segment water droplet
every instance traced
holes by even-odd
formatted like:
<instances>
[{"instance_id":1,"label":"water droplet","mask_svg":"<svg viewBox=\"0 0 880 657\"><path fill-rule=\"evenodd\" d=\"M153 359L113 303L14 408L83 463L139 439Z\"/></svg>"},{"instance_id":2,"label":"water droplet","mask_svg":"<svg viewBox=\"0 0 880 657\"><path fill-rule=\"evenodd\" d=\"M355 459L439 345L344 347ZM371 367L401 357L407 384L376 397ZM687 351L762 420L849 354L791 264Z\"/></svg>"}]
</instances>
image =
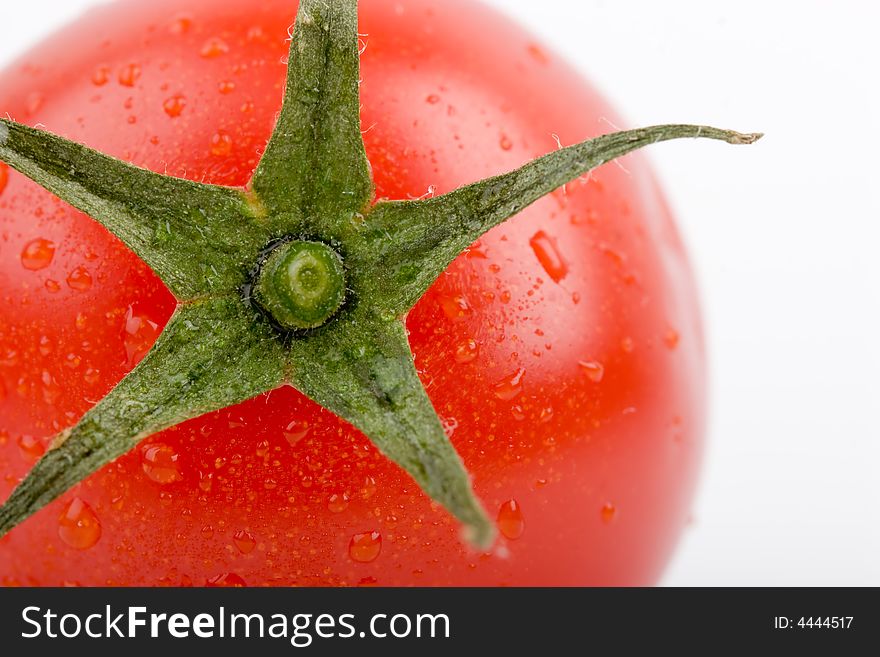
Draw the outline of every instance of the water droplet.
<instances>
[{"instance_id":1,"label":"water droplet","mask_svg":"<svg viewBox=\"0 0 880 657\"><path fill-rule=\"evenodd\" d=\"M600 511L600 515L603 522L608 523L612 522L616 515L617 511L616 506L609 502L603 505Z\"/></svg>"},{"instance_id":2,"label":"water droplet","mask_svg":"<svg viewBox=\"0 0 880 657\"><path fill-rule=\"evenodd\" d=\"M267 456L269 449L269 442L266 440L262 440L257 443L255 450L256 456L260 458L263 458Z\"/></svg>"},{"instance_id":3,"label":"water droplet","mask_svg":"<svg viewBox=\"0 0 880 657\"><path fill-rule=\"evenodd\" d=\"M49 266L53 259L56 248L55 244L48 239L38 238L26 244L21 254L21 263L24 268L33 271L43 269Z\"/></svg>"},{"instance_id":4,"label":"water droplet","mask_svg":"<svg viewBox=\"0 0 880 657\"><path fill-rule=\"evenodd\" d=\"M664 342L668 349L672 350L676 349L679 343L680 339L680 334L674 329L669 327L663 337Z\"/></svg>"},{"instance_id":5,"label":"water droplet","mask_svg":"<svg viewBox=\"0 0 880 657\"><path fill-rule=\"evenodd\" d=\"M85 291L91 288L92 284L92 277L88 270L84 267L80 266L70 272L66 280L69 287L74 290L79 291Z\"/></svg>"},{"instance_id":6,"label":"water droplet","mask_svg":"<svg viewBox=\"0 0 880 657\"><path fill-rule=\"evenodd\" d=\"M291 446L295 445L309 434L311 428L308 422L297 419L293 419L283 431L284 437Z\"/></svg>"},{"instance_id":7,"label":"water droplet","mask_svg":"<svg viewBox=\"0 0 880 657\"><path fill-rule=\"evenodd\" d=\"M579 361L578 365L586 373L588 378L595 383L601 382L604 376L604 366L597 361Z\"/></svg>"},{"instance_id":8,"label":"water droplet","mask_svg":"<svg viewBox=\"0 0 880 657\"><path fill-rule=\"evenodd\" d=\"M351 559L359 563L368 563L373 561L380 555L382 544L382 538L379 532L374 531L354 535L351 539L348 552Z\"/></svg>"},{"instance_id":9,"label":"water droplet","mask_svg":"<svg viewBox=\"0 0 880 657\"><path fill-rule=\"evenodd\" d=\"M633 339L630 337L626 337L621 340L620 345L621 349L626 353L630 353L634 351L635 345Z\"/></svg>"},{"instance_id":10,"label":"water droplet","mask_svg":"<svg viewBox=\"0 0 880 657\"><path fill-rule=\"evenodd\" d=\"M512 499L501 505L497 518L497 524L500 531L505 537L511 540L516 540L523 534L524 528L524 520L521 508L516 500Z\"/></svg>"},{"instance_id":11,"label":"water droplet","mask_svg":"<svg viewBox=\"0 0 880 657\"><path fill-rule=\"evenodd\" d=\"M471 309L467 299L461 295L456 295L452 296L444 296L440 298L439 302L444 313L449 319L456 320L462 320L471 314Z\"/></svg>"},{"instance_id":12,"label":"water droplet","mask_svg":"<svg viewBox=\"0 0 880 657\"><path fill-rule=\"evenodd\" d=\"M457 418L449 416L451 417L441 418L441 423L445 432L448 438L453 435L459 424Z\"/></svg>"},{"instance_id":13,"label":"water droplet","mask_svg":"<svg viewBox=\"0 0 880 657\"><path fill-rule=\"evenodd\" d=\"M263 28L258 25L256 25L249 28L246 34L246 39L251 42L256 41L266 41L266 34Z\"/></svg>"},{"instance_id":14,"label":"water droplet","mask_svg":"<svg viewBox=\"0 0 880 657\"><path fill-rule=\"evenodd\" d=\"M558 248L556 240L543 231L538 231L530 240L530 244L539 262L554 282L559 283L567 274L569 270L568 266Z\"/></svg>"},{"instance_id":15,"label":"water droplet","mask_svg":"<svg viewBox=\"0 0 880 657\"><path fill-rule=\"evenodd\" d=\"M427 96L426 101L429 104L438 104L441 100L440 96L439 96L435 94L430 94L432 95Z\"/></svg>"},{"instance_id":16,"label":"water droplet","mask_svg":"<svg viewBox=\"0 0 880 657\"><path fill-rule=\"evenodd\" d=\"M375 479L371 476L367 476L361 488L361 497L363 500L367 500L373 497L377 491L377 485Z\"/></svg>"},{"instance_id":17,"label":"water droplet","mask_svg":"<svg viewBox=\"0 0 880 657\"><path fill-rule=\"evenodd\" d=\"M233 142L231 135L224 131L220 130L213 135L211 141L211 153L216 156L226 156L230 154L232 150Z\"/></svg>"},{"instance_id":18,"label":"water droplet","mask_svg":"<svg viewBox=\"0 0 880 657\"><path fill-rule=\"evenodd\" d=\"M133 63L125 66L119 71L118 78L119 83L123 86L130 87L134 87L142 72L141 67L137 64Z\"/></svg>"},{"instance_id":19,"label":"water droplet","mask_svg":"<svg viewBox=\"0 0 880 657\"><path fill-rule=\"evenodd\" d=\"M218 85L218 91L222 94L227 94L231 93L235 90L236 86L235 82L230 80L222 80Z\"/></svg>"},{"instance_id":20,"label":"water droplet","mask_svg":"<svg viewBox=\"0 0 880 657\"><path fill-rule=\"evenodd\" d=\"M213 483L213 473L199 472L199 480L198 485L201 490L206 493L211 491Z\"/></svg>"},{"instance_id":21,"label":"water droplet","mask_svg":"<svg viewBox=\"0 0 880 657\"><path fill-rule=\"evenodd\" d=\"M53 279L47 279L44 284L44 287L51 293L56 293L61 290L61 286L58 282Z\"/></svg>"},{"instance_id":22,"label":"water droplet","mask_svg":"<svg viewBox=\"0 0 880 657\"><path fill-rule=\"evenodd\" d=\"M187 17L178 17L173 21L169 27L169 31L173 34L178 35L186 33L192 28L193 22L191 18Z\"/></svg>"},{"instance_id":23,"label":"water droplet","mask_svg":"<svg viewBox=\"0 0 880 657\"><path fill-rule=\"evenodd\" d=\"M240 530L234 534L233 541L238 549L243 554L248 554L253 551L256 545L256 540L252 534L245 530Z\"/></svg>"},{"instance_id":24,"label":"water droplet","mask_svg":"<svg viewBox=\"0 0 880 657\"><path fill-rule=\"evenodd\" d=\"M43 94L37 91L29 93L26 99L25 111L27 115L33 115L37 113L43 105L45 98Z\"/></svg>"},{"instance_id":25,"label":"water droplet","mask_svg":"<svg viewBox=\"0 0 880 657\"><path fill-rule=\"evenodd\" d=\"M85 550L94 546L99 540L101 536L101 526L97 516L88 504L79 497L74 497L66 506L59 519L58 534L63 542L74 549Z\"/></svg>"},{"instance_id":26,"label":"water droplet","mask_svg":"<svg viewBox=\"0 0 880 657\"><path fill-rule=\"evenodd\" d=\"M244 579L238 575L230 572L221 574L209 579L205 583L205 587L226 588L241 588L248 587Z\"/></svg>"},{"instance_id":27,"label":"water droplet","mask_svg":"<svg viewBox=\"0 0 880 657\"><path fill-rule=\"evenodd\" d=\"M595 225L599 221L599 216L595 209L588 209L584 215L572 215L570 220L572 224L577 226L586 225Z\"/></svg>"},{"instance_id":28,"label":"water droplet","mask_svg":"<svg viewBox=\"0 0 880 657\"><path fill-rule=\"evenodd\" d=\"M82 359L80 356L74 353L69 353L65 356L64 363L68 368L73 369L77 369L81 365Z\"/></svg>"},{"instance_id":29,"label":"water droplet","mask_svg":"<svg viewBox=\"0 0 880 657\"><path fill-rule=\"evenodd\" d=\"M126 365L132 367L143 358L152 346L160 332L158 325L147 317L136 312L133 306L128 306L126 313L123 334L123 341L126 354Z\"/></svg>"},{"instance_id":30,"label":"water droplet","mask_svg":"<svg viewBox=\"0 0 880 657\"><path fill-rule=\"evenodd\" d=\"M8 176L9 178L8 170L8 166L4 163L0 163L0 194L2 194L6 187L8 183Z\"/></svg>"},{"instance_id":31,"label":"water droplet","mask_svg":"<svg viewBox=\"0 0 880 657\"><path fill-rule=\"evenodd\" d=\"M87 384L93 385L99 381L100 377L100 371L97 369L89 367L84 373L83 377Z\"/></svg>"},{"instance_id":32,"label":"water droplet","mask_svg":"<svg viewBox=\"0 0 880 657\"><path fill-rule=\"evenodd\" d=\"M333 493L328 497L327 506L328 510L334 513L340 513L346 510L349 504L349 497L347 493Z\"/></svg>"},{"instance_id":33,"label":"water droplet","mask_svg":"<svg viewBox=\"0 0 880 657\"><path fill-rule=\"evenodd\" d=\"M530 44L527 49L530 56L541 65L547 65L549 62L549 58L545 52L536 44Z\"/></svg>"},{"instance_id":34,"label":"water droplet","mask_svg":"<svg viewBox=\"0 0 880 657\"><path fill-rule=\"evenodd\" d=\"M141 457L142 469L151 480L159 484L168 484L177 482L182 479L178 464L179 456L172 447L163 443L154 443L143 447Z\"/></svg>"},{"instance_id":35,"label":"water droplet","mask_svg":"<svg viewBox=\"0 0 880 657\"><path fill-rule=\"evenodd\" d=\"M500 140L500 145L501 149L505 151L509 151L513 148L513 144L509 137L505 134L502 134Z\"/></svg>"},{"instance_id":36,"label":"water droplet","mask_svg":"<svg viewBox=\"0 0 880 657\"><path fill-rule=\"evenodd\" d=\"M92 83L96 86L103 86L110 80L110 66L101 65L93 73L91 79Z\"/></svg>"},{"instance_id":37,"label":"water droplet","mask_svg":"<svg viewBox=\"0 0 880 657\"><path fill-rule=\"evenodd\" d=\"M478 354L479 348L475 340L471 338L468 338L457 345L455 352L455 359L457 363L464 364L469 363L475 360Z\"/></svg>"},{"instance_id":38,"label":"water droplet","mask_svg":"<svg viewBox=\"0 0 880 657\"><path fill-rule=\"evenodd\" d=\"M227 43L220 38L214 37L205 42L200 52L201 56L205 58L215 58L220 56L229 52L229 47Z\"/></svg>"},{"instance_id":39,"label":"water droplet","mask_svg":"<svg viewBox=\"0 0 880 657\"><path fill-rule=\"evenodd\" d=\"M497 398L504 401L510 401L517 397L522 391L522 380L525 373L525 369L521 368L516 372L511 374L495 385L494 393Z\"/></svg>"},{"instance_id":40,"label":"water droplet","mask_svg":"<svg viewBox=\"0 0 880 657\"><path fill-rule=\"evenodd\" d=\"M35 463L45 452L45 448L41 440L29 435L21 435L17 441L20 453L23 459L28 463Z\"/></svg>"},{"instance_id":41,"label":"water droplet","mask_svg":"<svg viewBox=\"0 0 880 657\"><path fill-rule=\"evenodd\" d=\"M38 348L41 355L46 356L50 354L52 350L51 340L48 336L42 335L39 340L39 346Z\"/></svg>"},{"instance_id":42,"label":"water droplet","mask_svg":"<svg viewBox=\"0 0 880 657\"><path fill-rule=\"evenodd\" d=\"M357 584L358 587L374 587L378 586L378 581L375 577L369 576L361 579Z\"/></svg>"},{"instance_id":43,"label":"water droplet","mask_svg":"<svg viewBox=\"0 0 880 657\"><path fill-rule=\"evenodd\" d=\"M619 267L623 267L627 262L627 256L606 243L600 243L598 246L599 251L605 255Z\"/></svg>"},{"instance_id":44,"label":"water droplet","mask_svg":"<svg viewBox=\"0 0 880 657\"><path fill-rule=\"evenodd\" d=\"M185 108L187 103L185 96L179 94L167 98L163 103L163 109L168 116L174 118L180 116Z\"/></svg>"}]
</instances>

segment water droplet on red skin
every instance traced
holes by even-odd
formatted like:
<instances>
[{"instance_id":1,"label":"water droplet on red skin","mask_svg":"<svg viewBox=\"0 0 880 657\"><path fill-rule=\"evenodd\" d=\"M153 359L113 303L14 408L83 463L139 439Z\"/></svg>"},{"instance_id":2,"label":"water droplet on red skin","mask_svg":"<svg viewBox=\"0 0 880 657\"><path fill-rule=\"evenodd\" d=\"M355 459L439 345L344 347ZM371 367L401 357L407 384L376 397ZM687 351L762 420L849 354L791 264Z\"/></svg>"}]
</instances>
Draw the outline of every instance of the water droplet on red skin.
<instances>
[{"instance_id":1,"label":"water droplet on red skin","mask_svg":"<svg viewBox=\"0 0 880 657\"><path fill-rule=\"evenodd\" d=\"M328 510L334 513L340 513L346 510L349 504L349 497L347 493L333 493L328 497L327 506Z\"/></svg>"},{"instance_id":2,"label":"water droplet on red skin","mask_svg":"<svg viewBox=\"0 0 880 657\"><path fill-rule=\"evenodd\" d=\"M181 115L185 108L187 103L186 98L183 96L178 94L167 98L163 103L163 110L170 118L175 118Z\"/></svg>"},{"instance_id":3,"label":"water droplet on red skin","mask_svg":"<svg viewBox=\"0 0 880 657\"><path fill-rule=\"evenodd\" d=\"M142 468L145 474L153 481L161 485L175 483L183 479L179 469L179 455L172 447L163 443L153 443L143 447L141 455Z\"/></svg>"},{"instance_id":4,"label":"water droplet on red skin","mask_svg":"<svg viewBox=\"0 0 880 657\"><path fill-rule=\"evenodd\" d=\"M580 361L578 364L592 382L597 383L601 382L604 376L604 366L597 361Z\"/></svg>"},{"instance_id":5,"label":"water droplet on red skin","mask_svg":"<svg viewBox=\"0 0 880 657\"><path fill-rule=\"evenodd\" d=\"M525 525L521 507L516 500L512 499L501 505L497 518L497 524L500 532L507 538L511 540L515 540L521 537L524 531Z\"/></svg>"},{"instance_id":6,"label":"water droplet on red skin","mask_svg":"<svg viewBox=\"0 0 880 657\"><path fill-rule=\"evenodd\" d=\"M155 342L161 331L157 323L137 311L133 305L127 308L123 330L123 340L126 357L126 365L131 368L135 366L146 354Z\"/></svg>"},{"instance_id":7,"label":"water droplet on red skin","mask_svg":"<svg viewBox=\"0 0 880 657\"><path fill-rule=\"evenodd\" d=\"M59 536L64 543L77 550L85 550L91 548L99 541L102 532L100 523L97 516L90 506L79 497L74 497L66 506L59 519L58 532Z\"/></svg>"},{"instance_id":8,"label":"water droplet on red skin","mask_svg":"<svg viewBox=\"0 0 880 657\"><path fill-rule=\"evenodd\" d=\"M348 552L351 559L358 563L369 563L375 560L379 556L382 546L382 538L379 532L373 531L354 535L350 540Z\"/></svg>"},{"instance_id":9,"label":"water droplet on red skin","mask_svg":"<svg viewBox=\"0 0 880 657\"><path fill-rule=\"evenodd\" d=\"M463 295L455 295L451 296L443 296L438 300L444 313L449 319L456 321L460 321L471 315L472 311L468 301Z\"/></svg>"},{"instance_id":10,"label":"water droplet on red skin","mask_svg":"<svg viewBox=\"0 0 880 657\"><path fill-rule=\"evenodd\" d=\"M173 34L178 35L184 34L190 31L193 25L193 22L191 18L182 15L174 20L169 27L169 31Z\"/></svg>"},{"instance_id":11,"label":"water droplet on red skin","mask_svg":"<svg viewBox=\"0 0 880 657\"><path fill-rule=\"evenodd\" d=\"M479 348L475 340L469 337L458 344L455 351L455 359L457 363L462 364L470 363L475 360L478 354Z\"/></svg>"},{"instance_id":12,"label":"water droplet on red skin","mask_svg":"<svg viewBox=\"0 0 880 657\"><path fill-rule=\"evenodd\" d=\"M211 153L216 156L221 157L227 156L232 152L233 142L231 135L223 130L220 130L213 135L211 139Z\"/></svg>"},{"instance_id":13,"label":"water droplet on red skin","mask_svg":"<svg viewBox=\"0 0 880 657\"><path fill-rule=\"evenodd\" d=\"M600 511L600 515L603 522L607 524L612 522L615 519L617 512L616 506L609 502L603 505Z\"/></svg>"},{"instance_id":14,"label":"water droplet on red skin","mask_svg":"<svg viewBox=\"0 0 880 657\"><path fill-rule=\"evenodd\" d=\"M312 429L308 422L305 422L298 419L293 419L286 427L283 431L283 434L288 443L292 446L294 446L306 437Z\"/></svg>"},{"instance_id":15,"label":"water droplet on red skin","mask_svg":"<svg viewBox=\"0 0 880 657\"><path fill-rule=\"evenodd\" d=\"M111 70L109 66L102 65L95 69L92 75L91 81L94 86L103 86L109 82Z\"/></svg>"},{"instance_id":16,"label":"water droplet on red skin","mask_svg":"<svg viewBox=\"0 0 880 657\"><path fill-rule=\"evenodd\" d=\"M244 579L235 573L223 573L207 580L205 583L205 587L222 588L241 588L248 587Z\"/></svg>"},{"instance_id":17,"label":"water droplet on red skin","mask_svg":"<svg viewBox=\"0 0 880 657\"><path fill-rule=\"evenodd\" d=\"M17 441L20 453L22 457L27 463L32 464L36 462L45 452L45 447L42 441L29 435L21 435Z\"/></svg>"},{"instance_id":18,"label":"water droplet on red skin","mask_svg":"<svg viewBox=\"0 0 880 657\"><path fill-rule=\"evenodd\" d=\"M248 554L253 551L256 546L256 540L252 534L245 530L240 530L234 534L233 541L238 549L243 554Z\"/></svg>"},{"instance_id":19,"label":"water droplet on red skin","mask_svg":"<svg viewBox=\"0 0 880 657\"><path fill-rule=\"evenodd\" d=\"M131 63L120 69L118 76L118 81L120 85L127 87L134 87L136 83L141 76L141 67L135 63Z\"/></svg>"},{"instance_id":20,"label":"water droplet on red skin","mask_svg":"<svg viewBox=\"0 0 880 657\"><path fill-rule=\"evenodd\" d=\"M24 268L31 271L36 271L48 267L53 260L56 248L55 244L49 240L42 238L37 238L27 243L21 253L21 263Z\"/></svg>"},{"instance_id":21,"label":"water droplet on red skin","mask_svg":"<svg viewBox=\"0 0 880 657\"><path fill-rule=\"evenodd\" d=\"M77 291L88 291L92 286L93 280L89 271L84 267L78 267L71 271L66 280L67 283L70 288Z\"/></svg>"},{"instance_id":22,"label":"water droplet on red skin","mask_svg":"<svg viewBox=\"0 0 880 657\"><path fill-rule=\"evenodd\" d=\"M550 277L554 282L558 283L569 273L569 268L558 247L556 240L543 231L538 231L530 240L530 244L539 262Z\"/></svg>"},{"instance_id":23,"label":"water droplet on red skin","mask_svg":"<svg viewBox=\"0 0 880 657\"><path fill-rule=\"evenodd\" d=\"M205 42L200 51L200 55L205 58L210 59L219 57L229 52L229 47L227 43L220 38L214 37Z\"/></svg>"},{"instance_id":24,"label":"water droplet on red skin","mask_svg":"<svg viewBox=\"0 0 880 657\"><path fill-rule=\"evenodd\" d=\"M526 370L522 368L510 375L497 384L494 389L494 393L497 398L503 401L510 401L517 397L522 391L522 380Z\"/></svg>"}]
</instances>

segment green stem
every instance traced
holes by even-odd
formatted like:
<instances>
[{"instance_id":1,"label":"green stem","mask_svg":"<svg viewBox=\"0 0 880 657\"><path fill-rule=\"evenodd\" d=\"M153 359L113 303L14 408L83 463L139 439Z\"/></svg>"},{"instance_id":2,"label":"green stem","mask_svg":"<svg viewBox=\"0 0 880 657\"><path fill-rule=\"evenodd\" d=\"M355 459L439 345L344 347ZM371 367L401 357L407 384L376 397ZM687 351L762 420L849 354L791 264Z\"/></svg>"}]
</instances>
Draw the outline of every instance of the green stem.
<instances>
[{"instance_id":1,"label":"green stem","mask_svg":"<svg viewBox=\"0 0 880 657\"><path fill-rule=\"evenodd\" d=\"M695 138L718 140L737 145L755 143L762 134L746 134L704 126L690 125L661 125L605 135L561 149L537 159L514 171L463 187L441 196L423 200L382 202L374 208L362 236L371 245L362 266L365 270L383 269L383 276L368 280L373 300L391 313L402 314L410 309L457 256L489 230L514 216L531 204L562 186L604 164L645 146L668 140Z\"/></svg>"},{"instance_id":2,"label":"green stem","mask_svg":"<svg viewBox=\"0 0 880 657\"><path fill-rule=\"evenodd\" d=\"M331 247L319 242L291 241L280 244L270 255L262 266L254 290L254 299L269 315L279 327L289 331L304 330L321 326L337 312L345 299L345 273L342 259Z\"/></svg>"},{"instance_id":3,"label":"green stem","mask_svg":"<svg viewBox=\"0 0 880 657\"><path fill-rule=\"evenodd\" d=\"M251 187L269 210L278 229L293 234L289 222L309 218L321 223L322 230L337 233L351 228L354 216L367 208L372 197L373 187L360 129L359 60L357 25L357 2L353 0L301 0L291 42L288 75L283 106L275 129L251 183Z\"/></svg>"},{"instance_id":4,"label":"green stem","mask_svg":"<svg viewBox=\"0 0 880 657\"><path fill-rule=\"evenodd\" d=\"M469 539L481 548L488 548L494 536L494 529L471 488L470 477L450 442L417 374L403 323L399 319L377 316L364 305L342 315L333 331L317 331L292 342L290 354L291 364L291 382L297 389L364 432L381 452L407 471L430 497L440 503L469 528Z\"/></svg>"}]
</instances>

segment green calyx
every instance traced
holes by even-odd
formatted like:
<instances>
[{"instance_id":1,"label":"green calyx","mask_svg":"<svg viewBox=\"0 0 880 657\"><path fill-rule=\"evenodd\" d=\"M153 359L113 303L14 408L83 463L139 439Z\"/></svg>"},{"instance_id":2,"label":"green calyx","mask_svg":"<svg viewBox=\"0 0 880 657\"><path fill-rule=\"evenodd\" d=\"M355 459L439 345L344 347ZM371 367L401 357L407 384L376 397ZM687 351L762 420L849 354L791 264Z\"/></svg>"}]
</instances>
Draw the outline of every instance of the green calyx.
<instances>
[{"instance_id":1,"label":"green calyx","mask_svg":"<svg viewBox=\"0 0 880 657\"><path fill-rule=\"evenodd\" d=\"M273 249L261 267L253 291L254 300L282 330L292 331L316 328L322 325L338 311L345 299L345 273L342 259L336 251L323 243L307 241L289 241Z\"/></svg>"},{"instance_id":2,"label":"green calyx","mask_svg":"<svg viewBox=\"0 0 880 657\"><path fill-rule=\"evenodd\" d=\"M43 131L0 118L0 159L105 226L148 264L181 302L156 344L138 366L76 423L56 436L52 446L0 508L0 536L149 435L195 417L288 384L361 430L386 455L411 475L423 491L462 522L473 545L486 549L496 534L418 376L402 319L453 260L485 232L564 184L617 157L662 140L704 138L749 145L761 136L700 126L666 125L610 134L550 153L512 172L431 199L376 202L360 129L359 62L356 0L301 0L291 43L287 85L278 123L247 189L212 186L143 170ZM291 241L290 235L321 236L313 241Z\"/></svg>"}]
</instances>

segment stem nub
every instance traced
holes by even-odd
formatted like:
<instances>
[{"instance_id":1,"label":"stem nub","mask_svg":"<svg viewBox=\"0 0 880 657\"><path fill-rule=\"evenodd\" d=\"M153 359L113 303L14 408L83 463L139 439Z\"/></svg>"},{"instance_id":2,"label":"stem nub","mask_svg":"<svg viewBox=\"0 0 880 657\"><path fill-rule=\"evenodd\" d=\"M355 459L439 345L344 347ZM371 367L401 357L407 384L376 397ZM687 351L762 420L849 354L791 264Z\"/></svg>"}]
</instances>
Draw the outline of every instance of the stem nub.
<instances>
[{"instance_id":1,"label":"stem nub","mask_svg":"<svg viewBox=\"0 0 880 657\"><path fill-rule=\"evenodd\" d=\"M328 321L341 306L345 298L345 273L342 258L334 249L320 242L304 241L290 241L280 245L273 251L262 265L253 289L253 299L281 328L292 331L316 328Z\"/></svg>"}]
</instances>

